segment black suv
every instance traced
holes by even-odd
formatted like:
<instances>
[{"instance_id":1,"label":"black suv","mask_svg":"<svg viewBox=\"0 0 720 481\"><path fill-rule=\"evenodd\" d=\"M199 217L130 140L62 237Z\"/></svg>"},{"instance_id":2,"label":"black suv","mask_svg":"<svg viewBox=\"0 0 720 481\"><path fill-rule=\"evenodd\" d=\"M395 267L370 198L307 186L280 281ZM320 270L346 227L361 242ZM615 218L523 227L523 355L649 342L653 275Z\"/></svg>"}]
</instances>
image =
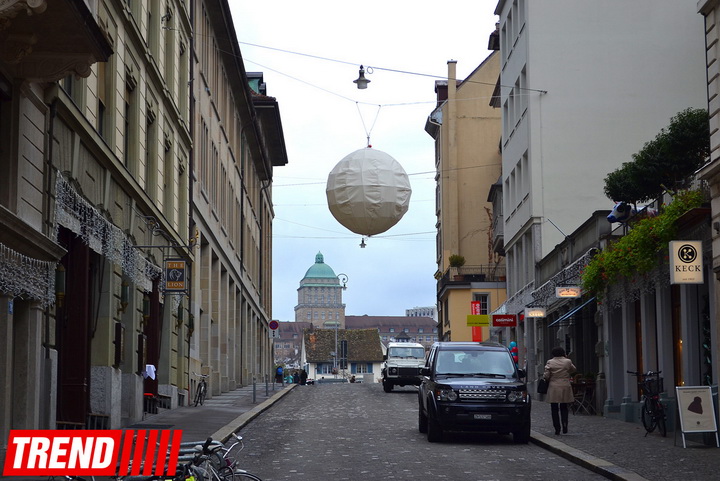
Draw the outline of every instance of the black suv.
<instances>
[{"instance_id":1,"label":"black suv","mask_svg":"<svg viewBox=\"0 0 720 481\"><path fill-rule=\"evenodd\" d=\"M430 442L442 441L443 431L486 431L512 434L515 443L528 443L530 436L531 417L531 399L527 391L525 370L517 368L507 347L493 342L435 342L430 350L425 366L421 369L422 381L419 390L419 410L418 425L420 433L426 433Z\"/></svg>"}]
</instances>

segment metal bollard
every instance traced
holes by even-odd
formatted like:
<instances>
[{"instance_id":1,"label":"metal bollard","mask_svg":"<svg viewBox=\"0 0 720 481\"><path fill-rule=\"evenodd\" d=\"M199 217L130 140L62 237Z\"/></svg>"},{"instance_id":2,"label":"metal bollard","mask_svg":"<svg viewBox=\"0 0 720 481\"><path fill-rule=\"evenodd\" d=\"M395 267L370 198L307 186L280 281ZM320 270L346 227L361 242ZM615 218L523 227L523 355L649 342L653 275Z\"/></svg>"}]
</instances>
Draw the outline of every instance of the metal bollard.
<instances>
[{"instance_id":1,"label":"metal bollard","mask_svg":"<svg viewBox=\"0 0 720 481\"><path fill-rule=\"evenodd\" d=\"M269 397L269 391L268 378L267 374L264 375L265 379L265 396L268 397ZM273 385L274 387L274 384Z\"/></svg>"},{"instance_id":2,"label":"metal bollard","mask_svg":"<svg viewBox=\"0 0 720 481\"><path fill-rule=\"evenodd\" d=\"M253 404L257 403L256 402L256 379L254 375L253 378L253 391L252 389L253 395Z\"/></svg>"}]
</instances>

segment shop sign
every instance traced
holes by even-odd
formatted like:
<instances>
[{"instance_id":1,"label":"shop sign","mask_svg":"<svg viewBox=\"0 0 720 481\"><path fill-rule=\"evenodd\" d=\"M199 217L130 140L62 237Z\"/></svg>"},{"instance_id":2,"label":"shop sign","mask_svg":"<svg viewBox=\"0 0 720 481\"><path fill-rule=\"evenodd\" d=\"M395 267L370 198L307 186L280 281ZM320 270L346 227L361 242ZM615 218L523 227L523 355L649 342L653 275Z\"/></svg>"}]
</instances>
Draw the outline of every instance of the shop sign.
<instances>
[{"instance_id":1,"label":"shop sign","mask_svg":"<svg viewBox=\"0 0 720 481\"><path fill-rule=\"evenodd\" d=\"M517 327L517 320L515 315L509 314L496 314L492 316L492 323L493 327Z\"/></svg>"},{"instance_id":2,"label":"shop sign","mask_svg":"<svg viewBox=\"0 0 720 481\"><path fill-rule=\"evenodd\" d=\"M489 326L489 315L467 315L467 326L471 327L474 326Z\"/></svg>"},{"instance_id":3,"label":"shop sign","mask_svg":"<svg viewBox=\"0 0 720 481\"><path fill-rule=\"evenodd\" d=\"M166 284L165 288L166 292L171 292L186 291L186 261L179 259L169 259L165 261L165 268Z\"/></svg>"},{"instance_id":4,"label":"shop sign","mask_svg":"<svg viewBox=\"0 0 720 481\"><path fill-rule=\"evenodd\" d=\"M524 316L527 318L531 317L538 318L542 318L546 316L546 312L545 308L540 308L536 307L534 308L525 308Z\"/></svg>"},{"instance_id":5,"label":"shop sign","mask_svg":"<svg viewBox=\"0 0 720 481\"><path fill-rule=\"evenodd\" d=\"M672 241L669 243L670 275L670 280L671 284L700 284L704 283L702 251L702 241Z\"/></svg>"},{"instance_id":6,"label":"shop sign","mask_svg":"<svg viewBox=\"0 0 720 481\"><path fill-rule=\"evenodd\" d=\"M581 295L581 288L578 286L564 286L560 287L556 287L556 298L579 298Z\"/></svg>"}]
</instances>

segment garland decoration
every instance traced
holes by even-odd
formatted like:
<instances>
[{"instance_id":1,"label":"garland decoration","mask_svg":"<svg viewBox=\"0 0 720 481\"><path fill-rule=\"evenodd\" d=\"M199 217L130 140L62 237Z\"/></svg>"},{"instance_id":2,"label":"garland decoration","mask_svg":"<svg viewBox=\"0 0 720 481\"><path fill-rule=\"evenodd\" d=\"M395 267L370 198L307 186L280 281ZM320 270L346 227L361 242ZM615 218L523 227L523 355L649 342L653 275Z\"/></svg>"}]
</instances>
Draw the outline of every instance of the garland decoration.
<instances>
[{"instance_id":1,"label":"garland decoration","mask_svg":"<svg viewBox=\"0 0 720 481\"><path fill-rule=\"evenodd\" d=\"M55 274L56 262L44 261L28 257L0 243L0 292L12 295L14 297L30 298L39 301L45 308L55 302Z\"/></svg>"},{"instance_id":2,"label":"garland decoration","mask_svg":"<svg viewBox=\"0 0 720 481\"><path fill-rule=\"evenodd\" d=\"M56 225L55 238L57 239L60 225L64 226L80 237L93 251L104 256L121 267L125 275L136 285L140 287L146 292L151 292L154 279L162 278L163 270L144 257L120 228L110 222L92 205L75 191L68 181L58 172L55 186L56 196Z\"/></svg>"}]
</instances>

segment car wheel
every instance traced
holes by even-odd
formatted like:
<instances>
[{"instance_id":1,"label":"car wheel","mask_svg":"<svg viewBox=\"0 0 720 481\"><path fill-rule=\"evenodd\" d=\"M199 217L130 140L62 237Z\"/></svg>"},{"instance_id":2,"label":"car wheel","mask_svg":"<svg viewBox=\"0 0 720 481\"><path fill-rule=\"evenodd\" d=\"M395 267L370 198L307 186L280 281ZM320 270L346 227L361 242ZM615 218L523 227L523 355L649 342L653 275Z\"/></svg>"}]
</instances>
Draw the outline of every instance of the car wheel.
<instances>
[{"instance_id":1,"label":"car wheel","mask_svg":"<svg viewBox=\"0 0 720 481\"><path fill-rule=\"evenodd\" d=\"M427 438L429 442L441 442L443 433L442 429L439 423L428 416L427 426Z\"/></svg>"},{"instance_id":2,"label":"car wheel","mask_svg":"<svg viewBox=\"0 0 720 481\"><path fill-rule=\"evenodd\" d=\"M421 405L419 409L418 420L418 428L419 432L424 434L427 433L428 429L428 421L427 417L424 413Z\"/></svg>"},{"instance_id":3,"label":"car wheel","mask_svg":"<svg viewBox=\"0 0 720 481\"><path fill-rule=\"evenodd\" d=\"M393 388L393 384L387 382L383 382L383 386L384 392L389 393L391 392Z\"/></svg>"},{"instance_id":4,"label":"car wheel","mask_svg":"<svg viewBox=\"0 0 720 481\"><path fill-rule=\"evenodd\" d=\"M529 422L519 430L513 432L513 439L514 443L519 444L527 444L530 439L530 424Z\"/></svg>"}]
</instances>

